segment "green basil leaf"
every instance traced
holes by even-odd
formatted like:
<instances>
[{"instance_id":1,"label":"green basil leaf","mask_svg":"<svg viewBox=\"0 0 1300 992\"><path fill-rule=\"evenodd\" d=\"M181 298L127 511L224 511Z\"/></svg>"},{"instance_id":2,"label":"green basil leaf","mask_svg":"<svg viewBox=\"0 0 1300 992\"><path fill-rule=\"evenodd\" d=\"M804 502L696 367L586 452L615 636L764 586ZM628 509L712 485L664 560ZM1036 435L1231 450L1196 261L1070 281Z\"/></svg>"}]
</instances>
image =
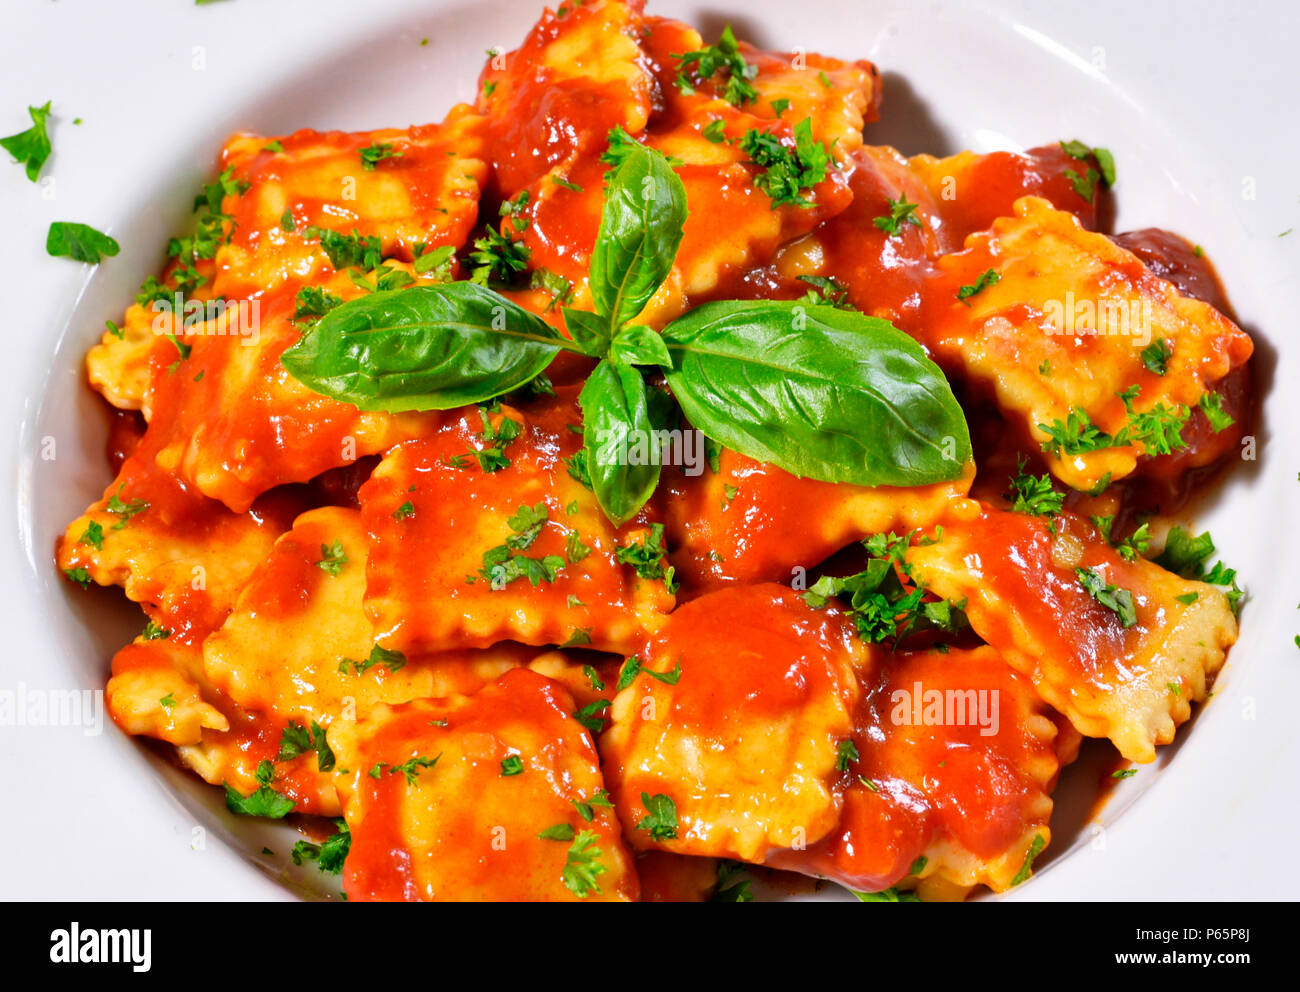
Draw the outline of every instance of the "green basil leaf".
<instances>
[{"instance_id":1,"label":"green basil leaf","mask_svg":"<svg viewBox=\"0 0 1300 992\"><path fill-rule=\"evenodd\" d=\"M465 281L377 292L343 303L327 313L282 355L283 367L312 390L367 410L401 411L447 409L480 402L521 387L543 371L566 342L544 321L486 287Z\"/></svg>"},{"instance_id":2,"label":"green basil leaf","mask_svg":"<svg viewBox=\"0 0 1300 992\"><path fill-rule=\"evenodd\" d=\"M635 515L650 497L659 481L660 460L654 423L651 417L645 381L636 369L607 359L599 363L588 379L579 397L583 415L583 432L587 466L593 490L602 509L613 523L620 526Z\"/></svg>"},{"instance_id":3,"label":"green basil leaf","mask_svg":"<svg viewBox=\"0 0 1300 992\"><path fill-rule=\"evenodd\" d=\"M914 340L885 321L856 312L795 302L741 301L706 304L673 322L662 333L673 360L667 381L690 423L726 447L803 477L869 486L914 486L957 478L972 454L966 420L943 375Z\"/></svg>"},{"instance_id":4,"label":"green basil leaf","mask_svg":"<svg viewBox=\"0 0 1300 992\"><path fill-rule=\"evenodd\" d=\"M661 152L638 144L630 150L610 179L590 266L589 280L597 312L608 319L609 327L615 328L638 315L669 273L681 241L687 212L685 188Z\"/></svg>"},{"instance_id":5,"label":"green basil leaf","mask_svg":"<svg viewBox=\"0 0 1300 992\"><path fill-rule=\"evenodd\" d=\"M672 361L660 334L651 328L643 325L632 325L620 329L611 342L610 353L612 358L629 365L639 365L670 366Z\"/></svg>"},{"instance_id":6,"label":"green basil leaf","mask_svg":"<svg viewBox=\"0 0 1300 992\"><path fill-rule=\"evenodd\" d=\"M586 355L597 358L602 357L607 353L609 346L610 330L607 322L596 314L586 311L565 307L562 311L566 326L576 346Z\"/></svg>"},{"instance_id":7,"label":"green basil leaf","mask_svg":"<svg viewBox=\"0 0 1300 992\"><path fill-rule=\"evenodd\" d=\"M78 261L93 264L99 263L102 256L116 256L121 248L116 240L87 225L73 222L52 222L48 230L46 249L48 254L55 257L68 257Z\"/></svg>"}]
</instances>

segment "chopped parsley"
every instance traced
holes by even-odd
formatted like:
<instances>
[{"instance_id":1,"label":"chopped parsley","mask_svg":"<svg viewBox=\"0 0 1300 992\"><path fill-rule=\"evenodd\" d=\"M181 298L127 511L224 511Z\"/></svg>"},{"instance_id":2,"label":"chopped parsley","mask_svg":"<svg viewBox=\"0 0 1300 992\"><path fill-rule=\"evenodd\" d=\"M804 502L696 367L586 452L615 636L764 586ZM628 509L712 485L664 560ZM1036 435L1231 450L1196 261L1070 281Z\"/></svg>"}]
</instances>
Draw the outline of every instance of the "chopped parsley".
<instances>
[{"instance_id":1,"label":"chopped parsley","mask_svg":"<svg viewBox=\"0 0 1300 992\"><path fill-rule=\"evenodd\" d=\"M1222 395L1215 392L1205 392L1198 401L1198 406L1216 433L1221 431L1234 424L1236 420L1222 409Z\"/></svg>"},{"instance_id":2,"label":"chopped parsley","mask_svg":"<svg viewBox=\"0 0 1300 992\"><path fill-rule=\"evenodd\" d=\"M1054 490L1050 474L1046 473L1041 476L1035 476L1025 472L1026 460L1022 457L1018 458L1017 474L1011 481L1011 490L1007 496L1013 501L1012 511L1036 516L1053 517L1062 511L1065 494Z\"/></svg>"},{"instance_id":3,"label":"chopped parsley","mask_svg":"<svg viewBox=\"0 0 1300 992\"><path fill-rule=\"evenodd\" d=\"M316 752L318 771L329 772L335 767L335 756L327 741L325 731L314 719L310 724L310 731L291 719L282 733L276 760L280 762L287 761L312 752Z\"/></svg>"},{"instance_id":4,"label":"chopped parsley","mask_svg":"<svg viewBox=\"0 0 1300 992\"><path fill-rule=\"evenodd\" d=\"M677 585L673 579L675 569L666 563L666 548L663 543L664 527L663 523L653 523L648 533L642 535L640 540L632 544L619 547L616 552L617 563L631 565L639 577L652 580L661 578L669 593L675 592Z\"/></svg>"},{"instance_id":5,"label":"chopped parsley","mask_svg":"<svg viewBox=\"0 0 1300 992\"><path fill-rule=\"evenodd\" d=\"M1128 425L1114 438L1117 444L1141 443L1148 454L1157 455L1169 454L1178 449L1187 447L1181 433L1190 415L1188 408L1181 405L1172 408L1160 401L1147 411L1137 412L1133 406L1133 401L1139 394L1141 387L1134 385L1119 394L1129 415Z\"/></svg>"},{"instance_id":6,"label":"chopped parsley","mask_svg":"<svg viewBox=\"0 0 1300 992\"><path fill-rule=\"evenodd\" d=\"M642 791L641 801L648 814L635 825L635 829L648 831L652 840L659 841L676 838L678 829L678 816L674 801L666 795L660 794L652 796Z\"/></svg>"},{"instance_id":7,"label":"chopped parsley","mask_svg":"<svg viewBox=\"0 0 1300 992\"><path fill-rule=\"evenodd\" d=\"M231 812L241 815L277 819L281 819L294 809L295 803L272 788L271 783L274 778L274 768L270 761L262 760L259 764L254 775L260 786L248 796L244 796L228 784L224 784L226 806Z\"/></svg>"},{"instance_id":8,"label":"chopped parsley","mask_svg":"<svg viewBox=\"0 0 1300 992\"><path fill-rule=\"evenodd\" d=\"M471 281L485 286L491 282L510 283L517 274L526 270L531 251L526 245L502 234L497 229L489 227L483 236L474 241L474 251L470 252L468 258L472 264Z\"/></svg>"},{"instance_id":9,"label":"chopped parsley","mask_svg":"<svg viewBox=\"0 0 1300 992\"><path fill-rule=\"evenodd\" d=\"M965 602L926 601L927 588L914 580L904 556L910 543L910 535L899 536L892 533L875 535L862 542L871 557L863 571L845 577L823 576L804 594L805 602L814 609L824 608L833 597L844 603L861 640L876 643L892 639L896 644L910 633L926 630L958 631L968 625L964 612Z\"/></svg>"},{"instance_id":10,"label":"chopped parsley","mask_svg":"<svg viewBox=\"0 0 1300 992\"><path fill-rule=\"evenodd\" d=\"M103 256L116 256L121 248L115 239L85 224L55 221L51 223L47 234L46 249L51 257L67 257L79 262L98 264Z\"/></svg>"},{"instance_id":11,"label":"chopped parsley","mask_svg":"<svg viewBox=\"0 0 1300 992\"><path fill-rule=\"evenodd\" d=\"M851 764L859 760L860 755L852 738L840 741L837 748L836 769L841 772L848 771Z\"/></svg>"},{"instance_id":12,"label":"chopped parsley","mask_svg":"<svg viewBox=\"0 0 1300 992\"><path fill-rule=\"evenodd\" d=\"M420 770L434 768L440 759L441 754L429 759L417 754L406 761L399 764L393 765L389 768L389 775L402 773L406 780L407 785L415 784Z\"/></svg>"},{"instance_id":13,"label":"chopped parsley","mask_svg":"<svg viewBox=\"0 0 1300 992\"><path fill-rule=\"evenodd\" d=\"M165 639L171 636L171 631L163 627L152 620L149 620L146 625L141 635L142 639L146 641Z\"/></svg>"},{"instance_id":14,"label":"chopped parsley","mask_svg":"<svg viewBox=\"0 0 1300 992\"><path fill-rule=\"evenodd\" d=\"M718 863L717 872L717 882L712 898L713 902L752 902L755 898L750 890L751 880L745 876L746 866L742 863L722 858Z\"/></svg>"},{"instance_id":15,"label":"chopped parsley","mask_svg":"<svg viewBox=\"0 0 1300 992\"><path fill-rule=\"evenodd\" d=\"M797 279L808 284L812 287L800 301L810 305L829 305L839 309L855 309L849 301L849 290L833 278L813 275L798 275Z\"/></svg>"},{"instance_id":16,"label":"chopped parsley","mask_svg":"<svg viewBox=\"0 0 1300 992\"><path fill-rule=\"evenodd\" d=\"M336 876L341 873L350 848L351 838L349 828L343 819L337 818L333 820L337 832L319 845L306 841L298 841L292 850L291 857L294 865L301 865L306 861L315 861L320 872Z\"/></svg>"},{"instance_id":17,"label":"chopped parsley","mask_svg":"<svg viewBox=\"0 0 1300 992\"><path fill-rule=\"evenodd\" d=\"M319 318L344 302L342 298L319 286L303 286L298 292L295 299L296 308L292 317L294 321Z\"/></svg>"},{"instance_id":18,"label":"chopped parsley","mask_svg":"<svg viewBox=\"0 0 1300 992\"><path fill-rule=\"evenodd\" d=\"M1073 170L1066 170L1064 175L1071 180L1075 190L1091 202L1092 193L1099 178L1107 187L1113 186L1116 179L1116 168L1113 155L1108 149L1100 147L1093 148L1080 141L1061 141L1060 146L1065 153L1072 158L1082 162L1095 161L1098 168L1094 169L1089 166L1085 176L1081 177Z\"/></svg>"},{"instance_id":19,"label":"chopped parsley","mask_svg":"<svg viewBox=\"0 0 1300 992\"><path fill-rule=\"evenodd\" d=\"M575 719L594 735L600 733L604 727L604 718L599 714L611 705L610 701L605 699L598 699L580 708L574 715Z\"/></svg>"},{"instance_id":20,"label":"chopped parsley","mask_svg":"<svg viewBox=\"0 0 1300 992\"><path fill-rule=\"evenodd\" d=\"M1163 551L1154 559L1156 564L1182 577L1224 587L1227 598L1235 613L1240 611L1240 601L1244 594L1238 585L1236 571L1219 562L1207 570L1205 566L1208 559L1215 551L1213 540L1208 532L1195 536L1180 526L1174 526L1168 533Z\"/></svg>"},{"instance_id":21,"label":"chopped parsley","mask_svg":"<svg viewBox=\"0 0 1300 992\"><path fill-rule=\"evenodd\" d=\"M93 520L89 522L85 531L79 539L77 544L84 545L88 545L98 550L102 550L104 537L102 525L98 522Z\"/></svg>"},{"instance_id":22,"label":"chopped parsley","mask_svg":"<svg viewBox=\"0 0 1300 992\"><path fill-rule=\"evenodd\" d=\"M334 577L339 575L343 567L349 560L340 541L336 539L332 545L320 544L321 559L316 562L317 567Z\"/></svg>"},{"instance_id":23,"label":"chopped parsley","mask_svg":"<svg viewBox=\"0 0 1300 992\"><path fill-rule=\"evenodd\" d=\"M1076 567L1075 572L1078 581L1093 599L1116 614L1124 628L1133 627L1137 621L1134 599L1131 591L1107 583L1102 573L1096 569Z\"/></svg>"},{"instance_id":24,"label":"chopped parsley","mask_svg":"<svg viewBox=\"0 0 1300 992\"><path fill-rule=\"evenodd\" d=\"M918 227L922 227L922 221L914 214L919 204L908 201L905 192L897 200L887 199L887 203L890 209L889 215L880 215L872 219L875 227L884 232L890 237L895 237L901 235L901 224L908 223Z\"/></svg>"},{"instance_id":25,"label":"chopped parsley","mask_svg":"<svg viewBox=\"0 0 1300 992\"><path fill-rule=\"evenodd\" d=\"M542 582L553 582L566 563L564 558L558 555L548 555L538 558L528 557L521 553L529 548L540 534L550 515L544 502L539 502L532 507L521 505L516 513L506 521L513 532L503 543L483 553L483 567L479 573L490 582L494 590L502 589L517 579L526 577L535 588Z\"/></svg>"},{"instance_id":26,"label":"chopped parsley","mask_svg":"<svg viewBox=\"0 0 1300 992\"><path fill-rule=\"evenodd\" d=\"M562 882L571 892L580 898L585 898L594 893L598 895L601 891L596 879L607 870L604 864L600 862L601 850L596 844L597 836L593 831L584 830L577 833L568 852L565 865L562 871Z\"/></svg>"},{"instance_id":27,"label":"chopped parsley","mask_svg":"<svg viewBox=\"0 0 1300 992\"><path fill-rule=\"evenodd\" d=\"M571 800L572 804L583 820L589 823L593 822L595 814L595 808L602 808L613 809L614 805L605 789L601 788L585 800Z\"/></svg>"},{"instance_id":28,"label":"chopped parsley","mask_svg":"<svg viewBox=\"0 0 1300 992\"><path fill-rule=\"evenodd\" d=\"M1162 376L1166 375L1168 368L1168 364L1173 355L1173 347L1163 338L1158 338L1141 351L1140 356L1144 366L1155 375Z\"/></svg>"},{"instance_id":29,"label":"chopped parsley","mask_svg":"<svg viewBox=\"0 0 1300 992\"><path fill-rule=\"evenodd\" d=\"M958 300L964 301L990 287L997 284L1000 280L1000 274L990 268L981 274L974 284L960 286L956 295Z\"/></svg>"},{"instance_id":30,"label":"chopped parsley","mask_svg":"<svg viewBox=\"0 0 1300 992\"><path fill-rule=\"evenodd\" d=\"M862 902L889 902L893 903L904 902L921 902L920 897L913 892L900 890L896 887L891 887L883 890L872 892L866 892L851 890L857 899Z\"/></svg>"},{"instance_id":31,"label":"chopped parsley","mask_svg":"<svg viewBox=\"0 0 1300 992\"><path fill-rule=\"evenodd\" d=\"M526 189L519 193L515 199L503 201L499 207L499 216L510 218L513 228L520 233L528 227L528 219L525 212L530 200L530 192Z\"/></svg>"},{"instance_id":32,"label":"chopped parsley","mask_svg":"<svg viewBox=\"0 0 1300 992\"><path fill-rule=\"evenodd\" d=\"M758 92L750 82L757 75L757 67L746 62L740 53L738 43L731 28L727 24L716 44L686 53L672 55L680 64L674 84L685 94L693 94L700 83L718 76L726 79L722 95L727 102L739 107L758 98Z\"/></svg>"},{"instance_id":33,"label":"chopped parsley","mask_svg":"<svg viewBox=\"0 0 1300 992\"><path fill-rule=\"evenodd\" d=\"M48 101L42 106L28 106L28 112L33 124L26 130L0 139L0 146L12 156L17 163L25 165L26 176L32 182L36 182L43 166L51 154L52 146L48 133L47 124L51 111L52 101Z\"/></svg>"},{"instance_id":34,"label":"chopped parsley","mask_svg":"<svg viewBox=\"0 0 1300 992\"><path fill-rule=\"evenodd\" d=\"M376 666L381 666L390 674L394 673L404 667L407 661L405 655L401 651L387 649L377 644L372 647L370 654L366 660L362 661L347 658L343 658L338 667L340 673L345 673L349 665L353 668L356 674L361 674Z\"/></svg>"},{"instance_id":35,"label":"chopped parsley","mask_svg":"<svg viewBox=\"0 0 1300 992\"><path fill-rule=\"evenodd\" d=\"M351 235L313 225L304 230L303 237L308 240L318 239L321 248L327 256L333 268L340 272L350 268L359 268L367 272L377 269L382 261L382 243L378 237L361 235L354 229Z\"/></svg>"},{"instance_id":36,"label":"chopped parsley","mask_svg":"<svg viewBox=\"0 0 1300 992\"><path fill-rule=\"evenodd\" d=\"M401 157L404 153L395 151L392 143L375 143L360 150L360 158L363 168L367 171L374 171L378 163L387 159Z\"/></svg>"},{"instance_id":37,"label":"chopped parsley","mask_svg":"<svg viewBox=\"0 0 1300 992\"><path fill-rule=\"evenodd\" d=\"M476 458L481 470L486 473L492 473L510 466L510 460L505 454L505 448L520 436L522 427L521 423L504 416L498 425L492 425L488 409L480 408L479 412L483 428L478 436L484 444L483 448L473 449L468 453Z\"/></svg>"},{"instance_id":38,"label":"chopped parsley","mask_svg":"<svg viewBox=\"0 0 1300 992\"><path fill-rule=\"evenodd\" d=\"M825 179L831 159L825 145L813 139L810 119L806 118L794 126L795 147L791 150L773 132L751 128L742 139L741 147L752 163L763 170L754 180L754 185L768 195L773 209L783 205L810 207L812 202L802 195L803 190L810 190Z\"/></svg>"},{"instance_id":39,"label":"chopped parsley","mask_svg":"<svg viewBox=\"0 0 1300 992\"><path fill-rule=\"evenodd\" d=\"M629 656L621 667L616 687L616 691L622 691L631 685L639 675L644 674L667 685L675 685L679 682L682 673L681 658L679 657L674 669L667 672L658 672L645 667L638 656Z\"/></svg>"},{"instance_id":40,"label":"chopped parsley","mask_svg":"<svg viewBox=\"0 0 1300 992\"><path fill-rule=\"evenodd\" d=\"M127 526L132 518L148 509L151 504L140 498L133 498L128 501L124 501L119 497L125 486L124 482L119 487L118 491L110 496L105 509L119 518L118 522L112 526L111 530L120 530Z\"/></svg>"},{"instance_id":41,"label":"chopped parsley","mask_svg":"<svg viewBox=\"0 0 1300 992\"><path fill-rule=\"evenodd\" d=\"M1022 883L1030 876L1033 862L1046 846L1046 841L1042 834L1036 834L1032 842L1020 869L1011 881L1011 886L1013 887Z\"/></svg>"},{"instance_id":42,"label":"chopped parsley","mask_svg":"<svg viewBox=\"0 0 1300 992\"><path fill-rule=\"evenodd\" d=\"M1103 431L1092 422L1086 411L1078 406L1070 411L1065 422L1055 418L1051 425L1039 423L1036 427L1048 435L1048 440L1041 444L1042 450L1060 457L1085 453L1105 448L1119 446L1117 439Z\"/></svg>"},{"instance_id":43,"label":"chopped parsley","mask_svg":"<svg viewBox=\"0 0 1300 992\"><path fill-rule=\"evenodd\" d=\"M523 773L524 767L521 756L517 754L513 754L508 756L500 762L501 774L502 777L509 777L518 775Z\"/></svg>"}]
</instances>

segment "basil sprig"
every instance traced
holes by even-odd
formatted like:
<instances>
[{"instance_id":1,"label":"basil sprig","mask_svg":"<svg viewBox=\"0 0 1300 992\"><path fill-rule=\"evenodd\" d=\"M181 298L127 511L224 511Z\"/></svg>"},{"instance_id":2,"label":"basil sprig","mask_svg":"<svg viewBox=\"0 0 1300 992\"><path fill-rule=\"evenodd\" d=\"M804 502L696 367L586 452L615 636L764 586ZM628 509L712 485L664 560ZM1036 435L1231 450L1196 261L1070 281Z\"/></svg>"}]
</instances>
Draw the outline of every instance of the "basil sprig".
<instances>
[{"instance_id":1,"label":"basil sprig","mask_svg":"<svg viewBox=\"0 0 1300 992\"><path fill-rule=\"evenodd\" d=\"M578 397L584 416L584 456L593 492L609 520L620 525L638 513L658 485L664 433L676 419L671 397L648 384L640 367L660 368L689 422L714 441L802 477L869 486L926 484L958 478L972 453L965 419L944 376L913 339L883 320L810 302L742 301L705 304L672 322L660 334L634 321L671 272L687 213L684 187L661 152L629 142L609 183L589 276L595 313L564 308L568 340L540 319L484 286L462 282L373 293L333 308L283 356L284 367L309 388L365 409L393 411L443 409L484 401L519 388L544 370L562 348L599 360Z\"/></svg>"}]
</instances>

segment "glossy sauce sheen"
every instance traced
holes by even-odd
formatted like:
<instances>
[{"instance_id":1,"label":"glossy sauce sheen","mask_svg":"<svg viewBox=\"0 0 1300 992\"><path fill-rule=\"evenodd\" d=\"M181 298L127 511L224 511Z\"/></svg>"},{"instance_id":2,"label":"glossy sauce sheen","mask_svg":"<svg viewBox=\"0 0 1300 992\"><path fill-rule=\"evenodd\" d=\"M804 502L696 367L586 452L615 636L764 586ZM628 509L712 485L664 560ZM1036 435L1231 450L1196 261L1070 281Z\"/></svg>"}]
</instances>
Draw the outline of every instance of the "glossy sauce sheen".
<instances>
[{"instance_id":1,"label":"glossy sauce sheen","mask_svg":"<svg viewBox=\"0 0 1300 992\"><path fill-rule=\"evenodd\" d=\"M1204 255L1165 230L1106 235L1112 192L1082 193L1074 177L1090 166L1053 142L1024 152L907 157L869 142L882 105L881 72L869 62L740 47L758 97L737 107L723 98L723 75L683 91L677 56L715 42L688 25L645 14L642 2L591 0L545 11L519 49L489 55L474 99L439 122L402 129L232 136L217 164L239 188L220 197L222 239L212 257L196 259L194 300L238 304L197 324L137 304L88 353L88 381L114 409L107 452L115 480L58 541L56 563L72 577L121 586L156 625L113 657L107 709L124 731L164 741L204 780L252 794L263 760L297 813L345 817L353 838L342 884L350 899L707 899L724 857L815 875L864 891L901 885L937 899L1019 884L1050 834L1051 790L1083 734L1109 738L1128 760L1150 761L1203 697L1237 631L1223 590L1120 557L1087 517L1113 513L1115 535L1130 533L1140 513L1177 509L1253 430L1251 350ZM602 215L612 127L670 156L690 206L674 267L637 321L656 328L713 299L804 299L811 277L832 278L845 304L890 321L917 339L947 374L966 408L980 464L952 483L907 489L828 485L722 450L717 468L665 466L656 495L632 521L614 528L570 465L584 444L577 395L594 362L564 351L547 371L556 395L512 395L493 407L397 414L361 410L307 389L280 362L316 318L299 313L305 287L356 300L379 274L332 262L312 229L376 239L387 271L428 286L445 274L415 271L420 251L455 245L446 278L469 278L475 244L491 228L526 250L528 268L500 292L566 335L561 305L592 309L586 277ZM905 558L930 595L964 604L972 630L891 644L865 644L841 601L815 610L802 594L819 565L863 567L865 537L924 531ZM1191 407L1182 448L1161 456L1130 446L1059 459L1043 453L1041 424L1078 407L1112 432L1126 416L1117 391L1140 385L1139 410L1159 401ZM1175 347L1165 375L1150 371L1129 339L1049 334L1048 301L1069 294L1152 304ZM740 143L754 129L793 149L803 119L836 162L800 205L773 207ZM540 507L547 517L517 555L560 563L553 578L493 587L483 555L520 538L517 522ZM928 691L998 699L997 726L911 719L896 695ZM1003 509L1020 458L1072 487L1064 513L1050 520ZM338 763L322 773L314 752L278 758L288 721L324 727ZM596 888L575 881L570 842L537 836L560 824L595 835ZM1133 593L1136 621L1128 628L1077 581L1080 566ZM664 575L643 576L619 551L648 540L663 525ZM1217 432L1195 404L1209 390L1235 422ZM652 797L672 799L676 827L647 827ZM881 225L902 201L915 207L892 234ZM347 558L333 573L321 566L336 540ZM392 154L363 167L362 150L388 145ZM519 437L500 444L491 435L510 421ZM959 299L989 269L999 281Z\"/></svg>"}]
</instances>

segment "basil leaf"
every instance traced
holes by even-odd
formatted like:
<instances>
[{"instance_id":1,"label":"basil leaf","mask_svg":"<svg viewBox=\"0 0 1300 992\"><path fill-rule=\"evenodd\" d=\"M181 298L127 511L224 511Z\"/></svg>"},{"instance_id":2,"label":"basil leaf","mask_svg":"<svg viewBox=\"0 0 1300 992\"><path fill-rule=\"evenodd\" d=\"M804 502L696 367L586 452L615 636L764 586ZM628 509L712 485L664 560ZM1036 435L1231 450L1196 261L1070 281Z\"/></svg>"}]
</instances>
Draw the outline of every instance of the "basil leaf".
<instances>
[{"instance_id":1,"label":"basil leaf","mask_svg":"<svg viewBox=\"0 0 1300 992\"><path fill-rule=\"evenodd\" d=\"M659 333L649 327L642 325L632 325L621 329L612 340L610 347L610 357L629 365L646 365L671 366L671 358Z\"/></svg>"},{"instance_id":2,"label":"basil leaf","mask_svg":"<svg viewBox=\"0 0 1300 992\"><path fill-rule=\"evenodd\" d=\"M50 256L71 258L77 261L98 265L102 256L116 256L121 248L116 240L87 225L73 222L52 222L48 230L46 249Z\"/></svg>"},{"instance_id":3,"label":"basil leaf","mask_svg":"<svg viewBox=\"0 0 1300 992\"><path fill-rule=\"evenodd\" d=\"M631 148L610 179L590 266L589 281L597 312L608 319L609 327L615 328L638 315L669 273L681 241L687 212L685 188L663 155L657 151L638 144Z\"/></svg>"},{"instance_id":4,"label":"basil leaf","mask_svg":"<svg viewBox=\"0 0 1300 992\"><path fill-rule=\"evenodd\" d=\"M576 346L585 354L591 357L602 357L607 353L609 346L609 328L606 321L591 312L565 307L562 311L566 326Z\"/></svg>"},{"instance_id":5,"label":"basil leaf","mask_svg":"<svg viewBox=\"0 0 1300 992\"><path fill-rule=\"evenodd\" d=\"M590 375L578 398L583 412L583 433L587 467L593 490L603 511L617 527L634 517L650 496L659 482L660 460L654 424L651 417L645 381L636 369L607 359L600 362Z\"/></svg>"},{"instance_id":6,"label":"basil leaf","mask_svg":"<svg viewBox=\"0 0 1300 992\"><path fill-rule=\"evenodd\" d=\"M483 401L521 387L543 371L566 342L544 321L491 290L467 281L371 293L333 308L281 356L288 372L314 391L364 409L394 412L453 408Z\"/></svg>"},{"instance_id":7,"label":"basil leaf","mask_svg":"<svg viewBox=\"0 0 1300 992\"><path fill-rule=\"evenodd\" d=\"M673 322L662 333L673 360L667 381L690 423L720 444L803 477L868 486L915 486L959 477L972 452L965 418L943 375L914 340L885 321L856 312L793 302L741 301L706 304Z\"/></svg>"}]
</instances>

